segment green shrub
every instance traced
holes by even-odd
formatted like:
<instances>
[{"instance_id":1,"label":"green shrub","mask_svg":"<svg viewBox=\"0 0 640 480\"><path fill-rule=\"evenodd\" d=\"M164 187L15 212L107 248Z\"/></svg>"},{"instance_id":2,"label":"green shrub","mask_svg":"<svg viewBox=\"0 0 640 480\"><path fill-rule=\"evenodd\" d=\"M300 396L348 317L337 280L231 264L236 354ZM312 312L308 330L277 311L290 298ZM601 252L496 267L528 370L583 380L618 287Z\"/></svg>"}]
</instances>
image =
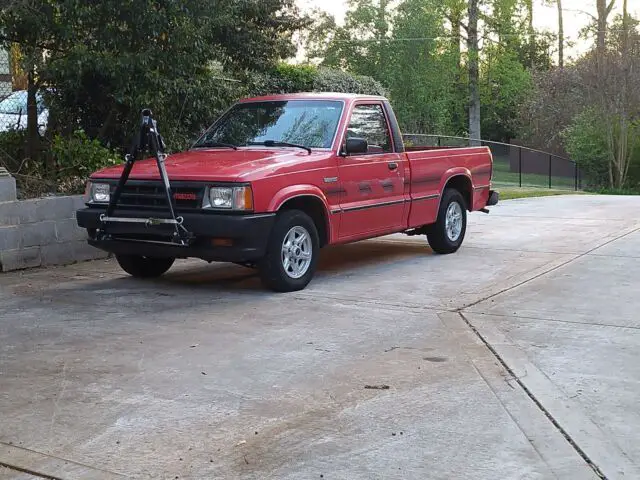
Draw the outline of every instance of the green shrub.
<instances>
[{"instance_id":1,"label":"green shrub","mask_svg":"<svg viewBox=\"0 0 640 480\"><path fill-rule=\"evenodd\" d=\"M25 156L26 134L26 130L17 130L11 129L0 133L0 165L3 166L13 173L18 171L22 167Z\"/></svg>"},{"instance_id":2,"label":"green shrub","mask_svg":"<svg viewBox=\"0 0 640 480\"><path fill-rule=\"evenodd\" d=\"M335 92L386 96L385 90L381 84L372 78L367 76L353 75L347 72L341 70L325 68L319 68L314 81L313 90L319 92Z\"/></svg>"},{"instance_id":3,"label":"green shrub","mask_svg":"<svg viewBox=\"0 0 640 480\"><path fill-rule=\"evenodd\" d=\"M385 95L385 91L381 84L371 77L355 75L340 70L327 68L319 68L307 65L295 65L281 64L270 72L252 75L248 83L248 94L252 96L275 94L305 92L333 92L378 95Z\"/></svg>"},{"instance_id":4,"label":"green shrub","mask_svg":"<svg viewBox=\"0 0 640 480\"><path fill-rule=\"evenodd\" d=\"M588 187L602 187L608 184L608 154L607 141L605 137L605 128L595 111L587 109L576 116L569 127L562 134L565 143L565 147L571 158L575 160L580 168L582 176Z\"/></svg>"},{"instance_id":5,"label":"green shrub","mask_svg":"<svg viewBox=\"0 0 640 480\"><path fill-rule=\"evenodd\" d=\"M587 109L575 116L571 124L562 134L566 149L572 158L577 162L586 181L586 187L595 190L604 189L600 193L632 191L640 191L640 142L638 138L640 134L640 124L631 124L630 129L630 145L629 168L624 187L620 189L612 189L609 180L609 150L607 142L607 126L602 117L593 109Z\"/></svg>"},{"instance_id":6,"label":"green shrub","mask_svg":"<svg viewBox=\"0 0 640 480\"><path fill-rule=\"evenodd\" d=\"M15 177L17 185L19 198L28 198L37 197L51 192L55 190L53 183L47 180L44 159L47 154L46 144L43 139L39 139L43 143L39 146L43 149L41 161L34 161L27 157L26 148L26 140L27 138L26 129L12 130L0 132L0 166L3 166Z\"/></svg>"},{"instance_id":7,"label":"green shrub","mask_svg":"<svg viewBox=\"0 0 640 480\"><path fill-rule=\"evenodd\" d=\"M601 187L603 188L591 189L586 190L591 192L606 195L640 195L640 188L625 188L621 189L615 188Z\"/></svg>"},{"instance_id":8,"label":"green shrub","mask_svg":"<svg viewBox=\"0 0 640 480\"><path fill-rule=\"evenodd\" d=\"M83 130L77 130L68 137L64 137L60 135L55 135L51 145L51 154L55 163L57 179L60 193L81 193L86 179L93 172L102 168L120 163L121 159L117 153L105 147L97 140L89 138Z\"/></svg>"}]
</instances>

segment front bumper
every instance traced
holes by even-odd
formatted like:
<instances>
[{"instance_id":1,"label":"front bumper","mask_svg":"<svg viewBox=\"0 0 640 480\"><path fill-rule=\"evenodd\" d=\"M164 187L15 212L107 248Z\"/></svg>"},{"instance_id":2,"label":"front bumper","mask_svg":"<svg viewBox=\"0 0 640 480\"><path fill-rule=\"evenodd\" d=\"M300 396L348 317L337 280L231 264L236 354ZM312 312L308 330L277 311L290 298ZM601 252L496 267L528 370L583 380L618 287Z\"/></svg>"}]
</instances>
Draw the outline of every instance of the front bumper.
<instances>
[{"instance_id":1,"label":"front bumper","mask_svg":"<svg viewBox=\"0 0 640 480\"><path fill-rule=\"evenodd\" d=\"M136 223L108 223L106 229L108 235L97 238L96 231L102 227L100 216L106 212L106 208L89 207L76 211L77 224L88 231L90 244L105 251L116 254L155 257L187 258L194 257L209 261L247 262L254 261L264 256L268 239L275 219L275 213L259 214L223 214L212 212L179 213L184 218L183 226L193 235L193 239L187 247L169 242L173 229L173 225L148 225ZM167 218L151 210L117 209L112 216L130 218Z\"/></svg>"}]
</instances>

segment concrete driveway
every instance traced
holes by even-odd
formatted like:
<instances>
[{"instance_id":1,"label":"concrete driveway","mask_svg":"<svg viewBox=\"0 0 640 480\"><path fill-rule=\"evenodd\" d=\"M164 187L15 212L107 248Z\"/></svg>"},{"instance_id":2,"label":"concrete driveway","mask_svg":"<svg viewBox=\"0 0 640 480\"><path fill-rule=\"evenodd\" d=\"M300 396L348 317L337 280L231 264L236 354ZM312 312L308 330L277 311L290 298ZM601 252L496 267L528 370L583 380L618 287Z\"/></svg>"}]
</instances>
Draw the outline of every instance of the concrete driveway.
<instances>
[{"instance_id":1,"label":"concrete driveway","mask_svg":"<svg viewBox=\"0 0 640 480\"><path fill-rule=\"evenodd\" d=\"M57 478L304 479L537 479L640 478L640 197L566 196L503 202L488 215L472 214L465 246L454 256L433 256L423 238L396 236L325 250L317 279L301 293L278 295L262 290L251 270L231 265L180 262L160 281L142 282L125 277L112 260L0 275L0 479Z\"/></svg>"}]
</instances>

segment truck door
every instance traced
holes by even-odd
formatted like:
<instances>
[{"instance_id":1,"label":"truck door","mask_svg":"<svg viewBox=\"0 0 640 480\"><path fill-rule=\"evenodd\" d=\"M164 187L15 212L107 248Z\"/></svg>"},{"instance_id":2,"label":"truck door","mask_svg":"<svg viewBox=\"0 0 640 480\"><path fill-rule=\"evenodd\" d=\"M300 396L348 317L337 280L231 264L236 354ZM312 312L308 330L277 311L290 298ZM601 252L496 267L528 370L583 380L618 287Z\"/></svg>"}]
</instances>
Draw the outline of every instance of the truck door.
<instances>
[{"instance_id":1,"label":"truck door","mask_svg":"<svg viewBox=\"0 0 640 480\"><path fill-rule=\"evenodd\" d=\"M343 192L340 206L342 213L342 219L339 236L342 240L348 240L395 231L402 229L405 204L404 186L406 157L396 152L385 111L380 101L362 101L354 104L343 140L343 152L347 138L362 138L368 142L368 152L352 155L344 155L339 158L339 177Z\"/></svg>"}]
</instances>

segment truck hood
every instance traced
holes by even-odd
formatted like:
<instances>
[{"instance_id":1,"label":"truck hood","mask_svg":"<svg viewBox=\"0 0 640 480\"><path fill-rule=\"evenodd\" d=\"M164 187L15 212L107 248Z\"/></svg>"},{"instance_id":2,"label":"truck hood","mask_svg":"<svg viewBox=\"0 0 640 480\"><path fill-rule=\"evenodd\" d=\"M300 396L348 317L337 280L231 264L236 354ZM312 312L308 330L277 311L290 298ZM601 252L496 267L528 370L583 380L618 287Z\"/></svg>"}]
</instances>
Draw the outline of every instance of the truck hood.
<instances>
[{"instance_id":1,"label":"truck hood","mask_svg":"<svg viewBox=\"0 0 640 480\"><path fill-rule=\"evenodd\" d=\"M165 162L167 172L170 180L191 181L240 181L247 180L257 174L265 176L293 163L316 157L320 152L309 155L305 152L292 149L271 149L241 148L237 150L207 149L192 150L168 156ZM129 178L141 180L160 180L155 158L137 161ZM111 179L120 177L125 165L121 164L98 171L91 176L92 179L107 178ZM327 151L321 154L326 155Z\"/></svg>"}]
</instances>

